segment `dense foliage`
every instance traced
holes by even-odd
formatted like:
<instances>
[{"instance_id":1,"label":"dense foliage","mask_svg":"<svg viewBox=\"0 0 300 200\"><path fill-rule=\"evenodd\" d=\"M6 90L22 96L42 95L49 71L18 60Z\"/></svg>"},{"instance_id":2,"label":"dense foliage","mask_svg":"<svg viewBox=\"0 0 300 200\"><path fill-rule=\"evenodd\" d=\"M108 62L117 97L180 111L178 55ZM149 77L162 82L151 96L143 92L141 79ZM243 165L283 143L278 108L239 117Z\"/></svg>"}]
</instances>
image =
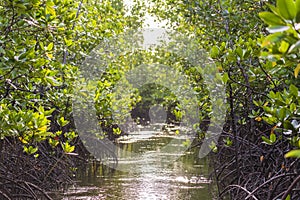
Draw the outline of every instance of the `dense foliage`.
<instances>
[{"instance_id":1,"label":"dense foliage","mask_svg":"<svg viewBox=\"0 0 300 200\"><path fill-rule=\"evenodd\" d=\"M80 76L79 67L90 52L105 38L113 38L129 28L135 29L139 28L146 9L151 13L166 21L169 28L189 37L193 37L198 48L209 52L209 58L216 64L219 81L227 83L226 100L229 106L221 138L218 144L212 142L211 147L215 152L212 156L220 199L227 195L232 199L299 199L299 191L296 187L299 181L300 134L299 79L300 66L299 62L300 50L300 0L288 0L267 1L255 0L224 0L192 1L154 0L147 6L137 1L130 16L126 15L122 2L117 0L111 1L37 0L17 1L1 0L0 5L0 170L0 198L9 199L16 197L23 198L38 198L34 192L48 197L41 188L48 189L70 180L70 169L74 169L74 159L85 152L76 133L72 116L72 96L75 84L87 81ZM98 119L106 137L113 139L123 132L115 123L121 123L129 115L138 123L147 124L151 106L160 104L167 113L167 122L178 123L185 115L174 92L157 84L148 84L135 90L121 77L127 72L145 63L150 64L160 63L179 71L188 79L198 100L197 104L200 109L200 122L195 124L200 141L204 136L201 130L201 120L211 118L213 114L212 104L222 104L211 99L209 90L203 82L203 77L191 63L166 51L158 50L150 52L139 50L132 52L122 52L117 56L107 55L109 61L104 75L96 82L94 103ZM129 93L125 93L124 86L132 89ZM126 96L118 97L123 91Z\"/></svg>"},{"instance_id":2,"label":"dense foliage","mask_svg":"<svg viewBox=\"0 0 300 200\"><path fill-rule=\"evenodd\" d=\"M79 1L67 0L59 1L53 0L41 1L37 0L19 1L2 0L0 4L0 135L1 169L0 182L0 196L7 199L16 198L36 198L34 191L43 191L39 188L54 188L63 183L67 183L70 179L74 165L72 154L78 141L72 120L72 98L73 88L77 75L77 70L87 54L105 37L109 37L123 31L124 27L134 19L126 16L120 1ZM77 146L76 150L79 154L81 148Z\"/></svg>"},{"instance_id":3,"label":"dense foliage","mask_svg":"<svg viewBox=\"0 0 300 200\"><path fill-rule=\"evenodd\" d=\"M224 1L211 0L209 1L155 1L159 6L150 6L149 10L164 19L169 19L169 25L179 31L196 34L203 49L207 50L223 75L223 80L227 80L227 100L230 106L227 118L227 122L223 129L222 138L214 149L218 148L218 152L214 155L215 173L219 188L219 197L221 198L229 193L232 199L279 199L295 199L299 198L296 187L299 177L299 100L298 88L299 84L298 76L299 70L299 29L300 1L288 0L289 1L280 0L267 3L260 1ZM292 159L286 157L297 157Z\"/></svg>"}]
</instances>

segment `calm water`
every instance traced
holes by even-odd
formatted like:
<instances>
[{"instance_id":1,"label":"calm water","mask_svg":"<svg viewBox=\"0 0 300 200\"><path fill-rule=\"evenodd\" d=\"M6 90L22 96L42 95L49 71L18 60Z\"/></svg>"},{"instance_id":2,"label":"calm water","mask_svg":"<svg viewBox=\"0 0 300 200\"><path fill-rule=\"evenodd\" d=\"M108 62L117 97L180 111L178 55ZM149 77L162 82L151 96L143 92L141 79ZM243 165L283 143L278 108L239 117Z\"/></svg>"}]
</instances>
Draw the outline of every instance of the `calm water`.
<instances>
[{"instance_id":1,"label":"calm water","mask_svg":"<svg viewBox=\"0 0 300 200\"><path fill-rule=\"evenodd\" d=\"M183 136L171 135L144 130L133 134L129 137L121 139L118 144L119 148L118 153L119 161L117 170L113 170L105 166L93 164L89 164L78 173L78 182L76 186L72 187L67 191L63 193L61 199L67 200L80 199L91 199L142 200L179 200L183 199L192 200L208 200L213 199L211 194L212 186L208 177L208 161L205 159L198 159L197 150L183 152L179 151L184 148L183 142L187 139Z\"/></svg>"}]
</instances>

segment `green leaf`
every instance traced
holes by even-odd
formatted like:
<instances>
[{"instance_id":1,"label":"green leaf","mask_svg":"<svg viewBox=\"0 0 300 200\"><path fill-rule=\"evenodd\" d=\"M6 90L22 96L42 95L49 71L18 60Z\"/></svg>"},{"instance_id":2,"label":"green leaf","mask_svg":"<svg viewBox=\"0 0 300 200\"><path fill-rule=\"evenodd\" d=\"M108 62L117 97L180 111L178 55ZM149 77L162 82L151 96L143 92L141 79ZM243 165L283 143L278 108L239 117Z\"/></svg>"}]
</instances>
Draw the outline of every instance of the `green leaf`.
<instances>
[{"instance_id":1,"label":"green leaf","mask_svg":"<svg viewBox=\"0 0 300 200\"><path fill-rule=\"evenodd\" d=\"M294 130L294 128L290 121L286 120L287 121L284 121L283 125L284 129Z\"/></svg>"},{"instance_id":2,"label":"green leaf","mask_svg":"<svg viewBox=\"0 0 300 200\"><path fill-rule=\"evenodd\" d=\"M300 0L296 0L296 4L295 2L297 10L296 19L296 23L300 23Z\"/></svg>"},{"instance_id":3,"label":"green leaf","mask_svg":"<svg viewBox=\"0 0 300 200\"><path fill-rule=\"evenodd\" d=\"M287 158L292 157L296 158L300 158L300 149L296 149L298 150L292 150L289 152L285 154L286 159Z\"/></svg>"},{"instance_id":4,"label":"green leaf","mask_svg":"<svg viewBox=\"0 0 300 200\"><path fill-rule=\"evenodd\" d=\"M296 23L300 23L300 11L298 11L296 18Z\"/></svg>"},{"instance_id":5,"label":"green leaf","mask_svg":"<svg viewBox=\"0 0 300 200\"><path fill-rule=\"evenodd\" d=\"M288 20L292 20L296 17L297 9L296 11L296 6L294 0L277 0L277 8L278 8L280 13L282 17Z\"/></svg>"},{"instance_id":6,"label":"green leaf","mask_svg":"<svg viewBox=\"0 0 300 200\"><path fill-rule=\"evenodd\" d=\"M69 132L64 133L65 138L69 139L68 140L68 141L72 141L73 139L77 137L76 133L73 131ZM121 132L121 129L120 130Z\"/></svg>"},{"instance_id":7,"label":"green leaf","mask_svg":"<svg viewBox=\"0 0 300 200\"><path fill-rule=\"evenodd\" d=\"M274 5L267 3L267 5L273 13L277 15L277 16L281 16L280 15L279 9L274 6Z\"/></svg>"},{"instance_id":8,"label":"green leaf","mask_svg":"<svg viewBox=\"0 0 300 200\"><path fill-rule=\"evenodd\" d=\"M271 25L284 25L286 24L280 17L273 13L269 12L261 12L260 11L259 16L266 24Z\"/></svg>"},{"instance_id":9,"label":"green leaf","mask_svg":"<svg viewBox=\"0 0 300 200\"><path fill-rule=\"evenodd\" d=\"M46 50L45 49L43 42L39 42L39 44L42 50Z\"/></svg>"},{"instance_id":10,"label":"green leaf","mask_svg":"<svg viewBox=\"0 0 300 200\"><path fill-rule=\"evenodd\" d=\"M51 14L52 16L56 16L56 12L54 8L55 4L51 1L48 0L46 3L46 12L47 14Z\"/></svg>"},{"instance_id":11,"label":"green leaf","mask_svg":"<svg viewBox=\"0 0 300 200\"><path fill-rule=\"evenodd\" d=\"M66 143L62 143L62 147L65 153L70 153L74 151L75 150L75 146L71 146L67 141Z\"/></svg>"},{"instance_id":12,"label":"green leaf","mask_svg":"<svg viewBox=\"0 0 300 200\"><path fill-rule=\"evenodd\" d=\"M0 54L4 54L5 52L5 51L0 45Z\"/></svg>"},{"instance_id":13,"label":"green leaf","mask_svg":"<svg viewBox=\"0 0 300 200\"><path fill-rule=\"evenodd\" d=\"M270 45L270 44L278 42L282 40L285 36L284 32L276 32L278 33L274 33L267 36L264 40L262 44L262 47L265 47Z\"/></svg>"},{"instance_id":14,"label":"green leaf","mask_svg":"<svg viewBox=\"0 0 300 200\"><path fill-rule=\"evenodd\" d=\"M19 55L18 59L21 60L25 59L26 57L30 52L28 51L25 52Z\"/></svg>"},{"instance_id":15,"label":"green leaf","mask_svg":"<svg viewBox=\"0 0 300 200\"><path fill-rule=\"evenodd\" d=\"M53 49L54 43L52 42L47 46L47 50L50 51Z\"/></svg>"},{"instance_id":16,"label":"green leaf","mask_svg":"<svg viewBox=\"0 0 300 200\"><path fill-rule=\"evenodd\" d=\"M229 79L228 73L224 73L222 79L224 83L225 85Z\"/></svg>"},{"instance_id":17,"label":"green leaf","mask_svg":"<svg viewBox=\"0 0 300 200\"><path fill-rule=\"evenodd\" d=\"M267 28L267 31L271 33L283 32L288 30L291 28L288 26L271 26Z\"/></svg>"},{"instance_id":18,"label":"green leaf","mask_svg":"<svg viewBox=\"0 0 300 200\"><path fill-rule=\"evenodd\" d=\"M271 140L264 136L262 136L262 141L263 139L264 143L271 145L272 144Z\"/></svg>"},{"instance_id":19,"label":"green leaf","mask_svg":"<svg viewBox=\"0 0 300 200\"><path fill-rule=\"evenodd\" d=\"M293 104L290 104L290 111L292 112L296 111L297 107L295 103L291 103Z\"/></svg>"},{"instance_id":20,"label":"green leaf","mask_svg":"<svg viewBox=\"0 0 300 200\"><path fill-rule=\"evenodd\" d=\"M294 71L294 75L296 79L297 78L300 70L300 62L295 69Z\"/></svg>"},{"instance_id":21,"label":"green leaf","mask_svg":"<svg viewBox=\"0 0 300 200\"><path fill-rule=\"evenodd\" d=\"M45 81L53 86L58 86L62 84L53 77L49 76L45 76Z\"/></svg>"},{"instance_id":22,"label":"green leaf","mask_svg":"<svg viewBox=\"0 0 300 200\"><path fill-rule=\"evenodd\" d=\"M57 119L57 123L62 127L66 126L69 122L69 121L64 119L64 117L60 117L58 121Z\"/></svg>"},{"instance_id":23,"label":"green leaf","mask_svg":"<svg viewBox=\"0 0 300 200\"><path fill-rule=\"evenodd\" d=\"M65 43L68 47L72 45L73 41L71 40L69 40L64 37L64 39Z\"/></svg>"},{"instance_id":24,"label":"green leaf","mask_svg":"<svg viewBox=\"0 0 300 200\"><path fill-rule=\"evenodd\" d=\"M210 52L211 59L212 58L217 58L218 54L219 56L219 51L218 47L214 46L213 46Z\"/></svg>"},{"instance_id":25,"label":"green leaf","mask_svg":"<svg viewBox=\"0 0 300 200\"><path fill-rule=\"evenodd\" d=\"M291 84L289 87L290 94L291 92L294 97L298 97L298 89L295 85Z\"/></svg>"},{"instance_id":26,"label":"green leaf","mask_svg":"<svg viewBox=\"0 0 300 200\"><path fill-rule=\"evenodd\" d=\"M244 53L243 55L243 49L241 47L237 47L236 51L237 55L241 58L243 58Z\"/></svg>"},{"instance_id":27,"label":"green leaf","mask_svg":"<svg viewBox=\"0 0 300 200\"><path fill-rule=\"evenodd\" d=\"M51 116L52 113L55 109L56 111L56 108L52 108L52 109L45 111L44 110L44 115L47 117Z\"/></svg>"},{"instance_id":28,"label":"green leaf","mask_svg":"<svg viewBox=\"0 0 300 200\"><path fill-rule=\"evenodd\" d=\"M117 135L120 135L122 132L120 128L113 128L113 133Z\"/></svg>"},{"instance_id":29,"label":"green leaf","mask_svg":"<svg viewBox=\"0 0 300 200\"><path fill-rule=\"evenodd\" d=\"M274 91L270 91L268 95L271 99L275 99L276 97L276 93L275 95Z\"/></svg>"},{"instance_id":30,"label":"green leaf","mask_svg":"<svg viewBox=\"0 0 300 200\"><path fill-rule=\"evenodd\" d=\"M48 142L52 147L56 147L59 143L58 138L57 140L55 139L50 138L49 137Z\"/></svg>"},{"instance_id":31,"label":"green leaf","mask_svg":"<svg viewBox=\"0 0 300 200\"><path fill-rule=\"evenodd\" d=\"M36 153L38 149L37 147L30 146L28 147L24 146L23 148L25 153L29 154L30 155Z\"/></svg>"},{"instance_id":32,"label":"green leaf","mask_svg":"<svg viewBox=\"0 0 300 200\"><path fill-rule=\"evenodd\" d=\"M270 136L270 140L272 143L276 142L276 135L273 133L271 133Z\"/></svg>"},{"instance_id":33,"label":"green leaf","mask_svg":"<svg viewBox=\"0 0 300 200\"><path fill-rule=\"evenodd\" d=\"M282 121L285 117L285 110L286 109L282 108L278 110L280 111L278 112L277 113L277 117Z\"/></svg>"},{"instance_id":34,"label":"green leaf","mask_svg":"<svg viewBox=\"0 0 300 200\"><path fill-rule=\"evenodd\" d=\"M288 195L285 200L290 200L291 196L290 198L290 195Z\"/></svg>"},{"instance_id":35,"label":"green leaf","mask_svg":"<svg viewBox=\"0 0 300 200\"><path fill-rule=\"evenodd\" d=\"M297 51L295 52L296 54L298 49L300 48L300 40L298 41L294 44L291 45L288 52L289 53L293 52L291 51Z\"/></svg>"},{"instance_id":36,"label":"green leaf","mask_svg":"<svg viewBox=\"0 0 300 200\"><path fill-rule=\"evenodd\" d=\"M217 150L217 145L212 141L210 145L209 146L211 150L215 153L216 153L218 149Z\"/></svg>"},{"instance_id":37,"label":"green leaf","mask_svg":"<svg viewBox=\"0 0 300 200\"><path fill-rule=\"evenodd\" d=\"M277 117L282 121L287 119L290 115L291 114L289 110L285 107L281 107L279 110L278 112L277 110Z\"/></svg>"},{"instance_id":38,"label":"green leaf","mask_svg":"<svg viewBox=\"0 0 300 200\"><path fill-rule=\"evenodd\" d=\"M16 4L14 5L22 10L26 10L27 9L26 6L21 3Z\"/></svg>"},{"instance_id":39,"label":"green leaf","mask_svg":"<svg viewBox=\"0 0 300 200\"><path fill-rule=\"evenodd\" d=\"M285 54L288 50L290 46L290 44L284 41L281 41L281 42L280 46L278 50L282 53Z\"/></svg>"}]
</instances>

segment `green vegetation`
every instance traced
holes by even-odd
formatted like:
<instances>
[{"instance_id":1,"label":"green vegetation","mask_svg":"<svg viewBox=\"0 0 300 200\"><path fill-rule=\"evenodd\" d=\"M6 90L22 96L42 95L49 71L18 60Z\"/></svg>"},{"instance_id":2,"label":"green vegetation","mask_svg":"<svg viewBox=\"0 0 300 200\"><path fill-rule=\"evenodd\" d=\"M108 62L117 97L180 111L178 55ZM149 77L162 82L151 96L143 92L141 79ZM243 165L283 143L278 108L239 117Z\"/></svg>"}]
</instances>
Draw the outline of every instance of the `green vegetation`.
<instances>
[{"instance_id":1,"label":"green vegetation","mask_svg":"<svg viewBox=\"0 0 300 200\"><path fill-rule=\"evenodd\" d=\"M277 6L270 6L271 12L262 12L259 14L262 20L269 25L267 29L270 34L263 40L262 45L263 50L262 55L263 59L272 62L273 67L278 71L278 76L277 73L272 74L278 80L276 85L283 85L282 90L273 90L268 93L269 98L261 105L262 101L256 103L256 105L262 107L264 111L263 120L272 125L276 124L273 128L270 137L274 138L272 143L276 142L275 130L285 140L289 140L291 145L299 150L294 150L286 154L286 157L296 157L300 158L300 149L299 127L298 123L299 117L299 93L298 89L299 81L297 78L300 70L299 56L300 40L299 30L300 16L300 1L277 1ZM292 75L291 71L295 71ZM283 74L284 80L282 77Z\"/></svg>"},{"instance_id":2,"label":"green vegetation","mask_svg":"<svg viewBox=\"0 0 300 200\"><path fill-rule=\"evenodd\" d=\"M227 84L226 97L228 108L225 125L219 143L210 145L215 152L211 154L220 199L228 195L232 199L300 199L299 192L296 187L299 181L300 135L300 101L299 88L300 58L300 0L284 0L270 1L250 0L246 1L234 0L185 1L163 0L152 1L155 6L138 3L134 6L131 16L126 16L122 1L31 0L16 1L2 0L0 4L0 175L0 199L27 198L36 198L40 195L50 198L44 191L70 183L72 174L80 160L86 160L89 156L76 132L73 118L72 99L76 84L87 81L80 76L79 68L89 53L106 38L112 38L130 28L135 30L141 27L142 18L145 10L158 16L160 20L167 20L170 28L184 35L193 37L198 48L206 51L217 66L218 81ZM185 114L175 93L159 85L149 84L133 89L123 77L125 73L143 64L162 64L180 72L187 78L198 100L197 105L200 111L199 121L194 124L201 144L204 134L201 130L201 121L210 118L212 122L214 100L210 96L211 89L204 84L203 75L190 62L164 50L158 50L151 52L140 50L133 52L122 52L117 56L107 57L109 61L104 75L86 87L94 87L95 93L94 101L98 119L106 137L113 139L124 133L116 124L120 123L130 115L139 123L144 124L149 120L148 111L152 105L161 104L167 113L169 123L179 123ZM128 86L130 92L121 98L117 96L124 91L123 86Z\"/></svg>"},{"instance_id":3,"label":"green vegetation","mask_svg":"<svg viewBox=\"0 0 300 200\"><path fill-rule=\"evenodd\" d=\"M40 194L43 189L49 189L68 184L73 173L71 169L76 168L76 158L72 152L83 153L84 149L78 147L79 143L72 120L72 97L74 82L77 78L77 70L87 54L104 38L122 32L127 23L134 19L126 18L123 11L114 7L110 1L96 1L50 0L44 1L36 0L14 1L2 0L0 4L0 135L1 139L0 144L1 159L0 192L1 199L22 198L37 198L34 193Z\"/></svg>"},{"instance_id":4,"label":"green vegetation","mask_svg":"<svg viewBox=\"0 0 300 200\"><path fill-rule=\"evenodd\" d=\"M280 198L284 199L288 196L292 199L300 198L295 187L299 177L299 100L298 88L299 84L299 32L300 1L288 0L279 0L266 3L258 0L248 1L220 1L216 0L204 1L180 1L155 1L159 6L149 7L149 10L164 19L170 20L168 24L178 31L195 34L202 48L209 52L227 84L227 101L230 107L221 138L217 145L213 144L210 146L214 149L213 159L219 190L219 198L229 195L231 199L276 199Z\"/></svg>"}]
</instances>

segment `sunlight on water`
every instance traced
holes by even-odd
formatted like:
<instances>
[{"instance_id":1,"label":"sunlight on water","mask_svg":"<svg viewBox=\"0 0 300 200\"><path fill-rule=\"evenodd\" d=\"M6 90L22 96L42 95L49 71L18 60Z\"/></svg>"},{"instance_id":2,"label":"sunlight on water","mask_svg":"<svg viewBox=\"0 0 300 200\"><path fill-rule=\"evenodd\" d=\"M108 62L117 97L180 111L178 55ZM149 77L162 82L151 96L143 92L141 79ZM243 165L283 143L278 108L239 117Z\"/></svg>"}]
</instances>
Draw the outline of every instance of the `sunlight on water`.
<instances>
[{"instance_id":1,"label":"sunlight on water","mask_svg":"<svg viewBox=\"0 0 300 200\"><path fill-rule=\"evenodd\" d=\"M160 149L171 140L177 137L177 141L184 141L184 137L175 135L171 136L162 133L156 134L150 131L137 133L125 142L117 143L124 151L117 152L120 157L119 164L122 168L129 169L126 171L105 172L107 167L88 165L78 174L78 185L70 188L64 195L64 200L83 199L101 199L159 200L176 200L187 199L204 200L213 199L209 189L211 187L211 180L208 179L208 167L206 159L198 159L196 151L189 151L179 155L175 153L160 153ZM125 153L129 151L140 152L134 155L137 157L130 157ZM173 157L178 158L173 162L168 161Z\"/></svg>"}]
</instances>

